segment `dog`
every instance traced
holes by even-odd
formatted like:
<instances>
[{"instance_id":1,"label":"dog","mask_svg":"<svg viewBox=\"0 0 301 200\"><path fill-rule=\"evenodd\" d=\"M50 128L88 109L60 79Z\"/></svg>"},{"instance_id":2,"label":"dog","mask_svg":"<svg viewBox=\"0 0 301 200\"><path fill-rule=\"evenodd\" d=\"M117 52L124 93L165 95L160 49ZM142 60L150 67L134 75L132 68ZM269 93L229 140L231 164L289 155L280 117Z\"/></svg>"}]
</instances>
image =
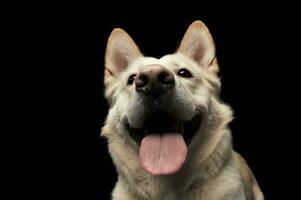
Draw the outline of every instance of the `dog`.
<instances>
[{"instance_id":1,"label":"dog","mask_svg":"<svg viewBox=\"0 0 301 200\"><path fill-rule=\"evenodd\" d=\"M104 74L105 90L105 95L110 108L101 133L108 141L108 149L118 173L118 180L112 193L112 200L234 200L263 200L264 198L255 178L243 158L233 150L231 142L231 132L228 126L233 114L231 108L220 100L219 96L221 84L218 76L219 66L216 58L214 41L206 25L200 21L195 21L188 28L176 52L162 57L160 59L143 56L138 47L130 36L123 30L119 28L114 29L109 37L105 55L105 70Z\"/></svg>"}]
</instances>

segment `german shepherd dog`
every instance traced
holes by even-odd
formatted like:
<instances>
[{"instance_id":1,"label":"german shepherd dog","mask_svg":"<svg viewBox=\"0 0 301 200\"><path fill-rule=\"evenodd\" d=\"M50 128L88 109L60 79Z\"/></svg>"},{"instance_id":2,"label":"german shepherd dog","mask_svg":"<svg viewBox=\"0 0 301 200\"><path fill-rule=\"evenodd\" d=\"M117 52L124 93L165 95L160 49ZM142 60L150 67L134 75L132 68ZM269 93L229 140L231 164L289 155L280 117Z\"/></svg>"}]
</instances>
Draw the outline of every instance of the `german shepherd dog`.
<instances>
[{"instance_id":1,"label":"german shepherd dog","mask_svg":"<svg viewBox=\"0 0 301 200\"><path fill-rule=\"evenodd\" d=\"M255 178L243 158L233 150L231 142L231 132L228 126L233 117L231 108L220 100L219 96L220 88L220 81L218 77L219 66L215 54L215 44L207 27L200 21L195 21L188 28L176 52L172 54L163 56L159 59L151 57L145 57L132 39L124 30L117 28L113 30L108 40L105 56L105 72L104 79L106 88L105 95L110 107L101 135L107 138L109 151L118 172L118 180L112 193L112 200L260 200L264 198Z\"/></svg>"}]
</instances>

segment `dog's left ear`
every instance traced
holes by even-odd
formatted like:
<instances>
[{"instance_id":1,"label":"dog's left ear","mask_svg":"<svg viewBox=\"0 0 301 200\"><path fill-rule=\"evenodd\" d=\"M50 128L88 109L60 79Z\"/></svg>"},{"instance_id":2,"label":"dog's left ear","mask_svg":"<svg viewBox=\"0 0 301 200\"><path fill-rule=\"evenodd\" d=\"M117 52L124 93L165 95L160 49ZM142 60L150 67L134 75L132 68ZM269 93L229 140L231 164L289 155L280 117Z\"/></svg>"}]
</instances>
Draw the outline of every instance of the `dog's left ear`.
<instances>
[{"instance_id":1,"label":"dog's left ear","mask_svg":"<svg viewBox=\"0 0 301 200\"><path fill-rule=\"evenodd\" d=\"M215 45L212 37L208 29L204 23L200 21L195 21L190 25L185 34L180 44L180 46L177 51L177 52L181 53L197 62L200 66L211 71L215 73L217 73L219 70L215 55Z\"/></svg>"}]
</instances>

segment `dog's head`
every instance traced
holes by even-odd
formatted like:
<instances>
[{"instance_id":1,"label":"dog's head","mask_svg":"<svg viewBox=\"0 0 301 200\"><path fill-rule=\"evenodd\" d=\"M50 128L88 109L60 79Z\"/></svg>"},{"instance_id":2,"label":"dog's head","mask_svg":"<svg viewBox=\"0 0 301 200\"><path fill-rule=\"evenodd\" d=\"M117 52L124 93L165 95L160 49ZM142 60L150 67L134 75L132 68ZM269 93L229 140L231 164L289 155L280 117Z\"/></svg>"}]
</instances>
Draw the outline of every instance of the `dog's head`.
<instances>
[{"instance_id":1,"label":"dog's head","mask_svg":"<svg viewBox=\"0 0 301 200\"><path fill-rule=\"evenodd\" d=\"M130 138L140 156L140 161L143 168L152 175L165 175L177 172L185 161L187 152L187 147L202 123L204 113L208 110L208 102L212 96L218 96L220 84L217 74L219 70L215 55L215 46L212 37L207 28L201 21L196 21L190 25L184 36L176 53L165 56L159 59L151 57L144 57L137 46L128 34L121 29L114 29L111 34L108 41L105 58L105 75L106 97L110 105L110 109L106 124L113 129L109 134L115 134L122 138Z\"/></svg>"}]
</instances>

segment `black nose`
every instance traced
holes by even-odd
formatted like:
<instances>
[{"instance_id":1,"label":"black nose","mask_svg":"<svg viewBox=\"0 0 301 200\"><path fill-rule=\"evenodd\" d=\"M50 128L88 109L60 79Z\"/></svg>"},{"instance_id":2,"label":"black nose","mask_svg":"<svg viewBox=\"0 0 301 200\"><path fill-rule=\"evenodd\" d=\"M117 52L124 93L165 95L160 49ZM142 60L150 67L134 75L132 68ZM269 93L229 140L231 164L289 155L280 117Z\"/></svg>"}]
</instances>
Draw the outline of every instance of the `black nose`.
<instances>
[{"instance_id":1,"label":"black nose","mask_svg":"<svg viewBox=\"0 0 301 200\"><path fill-rule=\"evenodd\" d=\"M139 71L135 79L135 83L136 89L138 92L142 92L147 95L153 95L160 94L173 87L174 85L174 78L173 74L162 66L160 65L150 65L145 67L140 71Z\"/></svg>"}]
</instances>

